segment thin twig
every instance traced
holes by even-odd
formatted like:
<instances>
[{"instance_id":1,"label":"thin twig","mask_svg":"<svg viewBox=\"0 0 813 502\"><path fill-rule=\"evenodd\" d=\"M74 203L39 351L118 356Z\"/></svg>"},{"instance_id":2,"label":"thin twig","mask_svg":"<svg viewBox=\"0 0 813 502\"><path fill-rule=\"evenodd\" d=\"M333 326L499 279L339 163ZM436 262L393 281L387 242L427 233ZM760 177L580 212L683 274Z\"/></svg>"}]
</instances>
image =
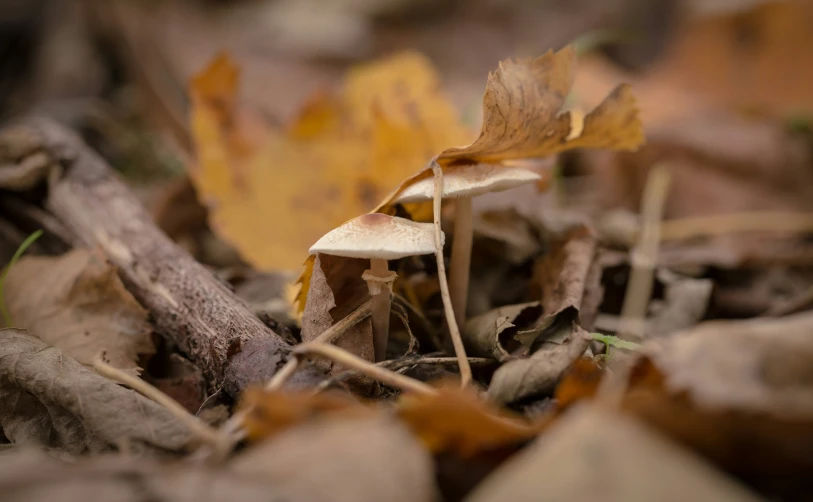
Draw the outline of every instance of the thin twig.
<instances>
[{"instance_id":1,"label":"thin twig","mask_svg":"<svg viewBox=\"0 0 813 502\"><path fill-rule=\"evenodd\" d=\"M394 372L360 358L336 346L322 343L308 343L295 347L294 352L299 355L316 356L328 359L358 371L389 386L403 390L410 391L426 395L432 395L437 392L430 386L419 381Z\"/></svg>"},{"instance_id":2,"label":"thin twig","mask_svg":"<svg viewBox=\"0 0 813 502\"><path fill-rule=\"evenodd\" d=\"M225 436L187 411L183 406L167 395L143 380L113 367L102 361L99 356L93 361L93 366L97 373L107 378L125 385L148 398L163 406L175 417L188 428L193 435L202 443L211 447L214 452L222 452L226 444Z\"/></svg>"},{"instance_id":3,"label":"thin twig","mask_svg":"<svg viewBox=\"0 0 813 502\"><path fill-rule=\"evenodd\" d=\"M744 212L683 218L665 221L660 225L661 240L682 240L696 237L729 234L738 232L759 231L813 233L813 214L807 213L781 212Z\"/></svg>"},{"instance_id":4,"label":"thin twig","mask_svg":"<svg viewBox=\"0 0 813 502\"><path fill-rule=\"evenodd\" d=\"M328 344L337 338L346 331L369 316L372 310L372 299L367 301L348 315L326 330L311 341L305 343L321 343ZM272 378L265 386L265 390L275 390L280 388L295 371L299 364L299 359L293 356Z\"/></svg>"},{"instance_id":5,"label":"thin twig","mask_svg":"<svg viewBox=\"0 0 813 502\"><path fill-rule=\"evenodd\" d=\"M642 227L636 247L632 251L632 268L622 309L619 339L630 338L630 324L634 325L638 336L645 320L646 310L651 294L655 266L660 240L660 228L664 205L668 194L671 178L670 172L665 166L657 165L650 170L642 198ZM598 392L598 400L613 407L619 406L626 390L632 367L629 360L623 360L614 373L608 373L601 383ZM610 346L607 350L609 355Z\"/></svg>"},{"instance_id":6,"label":"thin twig","mask_svg":"<svg viewBox=\"0 0 813 502\"><path fill-rule=\"evenodd\" d=\"M445 315L459 366L462 387L468 386L472 378L472 373L463 343L462 338L455 316L451 301L443 254L443 246L441 234L441 205L443 185L443 177L442 170L434 158L431 163L435 181L435 188L433 204L433 211L435 232L436 256L441 294Z\"/></svg>"}]
</instances>

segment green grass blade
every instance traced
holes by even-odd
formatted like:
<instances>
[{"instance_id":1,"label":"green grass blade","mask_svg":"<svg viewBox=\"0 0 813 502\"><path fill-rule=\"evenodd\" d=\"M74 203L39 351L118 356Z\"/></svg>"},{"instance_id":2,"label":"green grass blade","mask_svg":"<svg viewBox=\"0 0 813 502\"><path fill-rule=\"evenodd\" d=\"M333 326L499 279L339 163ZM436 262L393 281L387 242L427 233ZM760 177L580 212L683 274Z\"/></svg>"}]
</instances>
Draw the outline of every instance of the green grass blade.
<instances>
[{"instance_id":1,"label":"green grass blade","mask_svg":"<svg viewBox=\"0 0 813 502\"><path fill-rule=\"evenodd\" d=\"M43 234L43 230L37 230L24 240L2 272L2 276L0 276L0 310L5 326L10 327L14 324L10 314L7 309L4 294L4 288L6 279L9 272L14 265L31 245Z\"/></svg>"},{"instance_id":2,"label":"green grass blade","mask_svg":"<svg viewBox=\"0 0 813 502\"><path fill-rule=\"evenodd\" d=\"M605 343L608 347L612 347L634 351L641 349L642 345L637 343L624 340L612 335L606 335L599 333L590 333L589 336L593 339Z\"/></svg>"}]
</instances>

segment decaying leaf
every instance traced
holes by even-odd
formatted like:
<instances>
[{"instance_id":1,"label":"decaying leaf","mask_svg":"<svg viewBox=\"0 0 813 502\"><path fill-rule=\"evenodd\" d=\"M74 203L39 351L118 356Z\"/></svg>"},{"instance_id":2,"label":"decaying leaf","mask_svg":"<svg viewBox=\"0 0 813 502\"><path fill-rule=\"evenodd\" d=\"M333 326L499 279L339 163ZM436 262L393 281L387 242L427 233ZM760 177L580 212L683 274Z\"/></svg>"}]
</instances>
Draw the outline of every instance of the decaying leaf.
<instances>
[{"instance_id":1,"label":"decaying leaf","mask_svg":"<svg viewBox=\"0 0 813 502\"><path fill-rule=\"evenodd\" d=\"M529 396L550 392L568 366L582 354L589 344L589 338L582 326L591 326L601 300L600 270L595 259L596 243L592 232L584 227L577 227L553 243L549 251L536 267L536 281L541 291L543 314L534 326L517 335L517 339L532 350L531 357L506 362L495 372L489 390L489 398L500 403L509 403Z\"/></svg>"},{"instance_id":2,"label":"decaying leaf","mask_svg":"<svg viewBox=\"0 0 813 502\"><path fill-rule=\"evenodd\" d=\"M72 502L94 499L119 502L141 501L146 499L173 502L189 502L235 500L252 502L287 501L372 501L385 500L427 502L435 500L432 459L403 427L392 419L379 418L309 424L294 428L275 439L251 446L225 465L214 466L191 462L169 465L124 455L105 455L62 462L40 451L24 448L0 454L0 488L4 500L15 502L45 502L57 499Z\"/></svg>"},{"instance_id":3,"label":"decaying leaf","mask_svg":"<svg viewBox=\"0 0 813 502\"><path fill-rule=\"evenodd\" d=\"M482 502L498 500L525 501L545 500L574 501L599 499L616 502L642 502L656 500L758 501L763 499L713 469L709 464L632 419L594 406L579 406L568 412L532 445L503 464L467 498L467 502Z\"/></svg>"},{"instance_id":4,"label":"decaying leaf","mask_svg":"<svg viewBox=\"0 0 813 502\"><path fill-rule=\"evenodd\" d=\"M162 450L176 451L184 447L189 439L189 432L165 408L142 396L96 374L56 348L50 347L35 337L17 329L2 329L0 334L0 423L4 436L14 443L50 446L74 453L104 451L127 444L131 451Z\"/></svg>"},{"instance_id":5,"label":"decaying leaf","mask_svg":"<svg viewBox=\"0 0 813 502\"><path fill-rule=\"evenodd\" d=\"M565 100L575 79L576 53L574 47L569 46L555 53L551 51L533 60L502 60L498 69L489 76L483 101L483 123L480 135L475 142L465 148L450 148L439 155L438 161L445 165L460 161L499 162L507 160L549 156L558 152L577 147L610 148L620 150L634 150L643 143L643 130L637 116L634 99L628 86L622 85L612 92L598 107L583 118L583 127L580 136L567 140L571 132L571 113L563 111Z\"/></svg>"},{"instance_id":6,"label":"decaying leaf","mask_svg":"<svg viewBox=\"0 0 813 502\"><path fill-rule=\"evenodd\" d=\"M122 284L115 267L107 261L101 252L77 249L59 257L30 256L22 258L10 271L4 288L9 311L15 324L40 338L47 344L59 348L67 355L88 366L104 351L104 359L113 366L134 373L138 371L138 355L151 354L155 351L151 337L152 330L147 318L147 313Z\"/></svg>"},{"instance_id":7,"label":"decaying leaf","mask_svg":"<svg viewBox=\"0 0 813 502\"><path fill-rule=\"evenodd\" d=\"M777 319L759 319L740 321L711 321L699 325L694 329L646 344L644 352L664 376L666 386L672 393L686 393L690 400L702 408L714 410L736 410L754 413L762 413L788 418L813 419L813 382L811 371L813 364L813 338L809 335L813 326L813 314L804 313Z\"/></svg>"},{"instance_id":8,"label":"decaying leaf","mask_svg":"<svg viewBox=\"0 0 813 502\"><path fill-rule=\"evenodd\" d=\"M518 335L517 323L527 326L529 321L533 322L538 317L541 310L539 302L530 302L525 304L511 305L501 307L467 320L462 336L467 349L472 356L491 357L499 361L503 361L513 356L527 354L528 349L514 338ZM518 321L519 318L523 318L525 323Z\"/></svg>"},{"instance_id":9,"label":"decaying leaf","mask_svg":"<svg viewBox=\"0 0 813 502\"><path fill-rule=\"evenodd\" d=\"M241 397L240 408L248 411L244 424L249 439L256 441L273 437L289 428L311 420L330 415L336 417L369 417L374 415L374 411L346 395L335 393L323 393L317 394L274 391L267 391L257 388L248 388Z\"/></svg>"},{"instance_id":10,"label":"decaying leaf","mask_svg":"<svg viewBox=\"0 0 813 502\"><path fill-rule=\"evenodd\" d=\"M296 269L309 247L325 233L346 220L369 211L396 184L425 165L428 159L449 145L462 143L471 137L459 122L456 113L440 92L438 79L428 61L418 54L405 53L351 70L338 93L316 95L287 131L270 131L261 124L252 123L235 109L237 73L236 65L223 58L215 61L193 81L191 92L193 100L192 125L200 165L190 173L202 199L210 209L212 227L239 250L246 259L260 269Z\"/></svg>"},{"instance_id":11,"label":"decaying leaf","mask_svg":"<svg viewBox=\"0 0 813 502\"><path fill-rule=\"evenodd\" d=\"M434 476L431 456L403 425L393 418L382 415L363 418L348 418L324 417L290 429L269 440L254 446L235 458L228 468L232 471L251 478L267 480L274 493L284 500L379 501L385 500L430 502L435 500Z\"/></svg>"},{"instance_id":12,"label":"decaying leaf","mask_svg":"<svg viewBox=\"0 0 813 502\"><path fill-rule=\"evenodd\" d=\"M312 275L302 323L302 338L303 342L311 341L331 326L349 312L340 312L336 319L331 316L331 312L336 306L335 295L321 266L321 259L336 260L335 256L317 255L314 262ZM344 332L334 343L339 347L369 361L374 361L373 337L371 320L367 318ZM362 271L369 266L363 263L367 260L355 260L351 263L358 263L362 269L355 280L350 283L360 300L366 300L369 296L366 284L361 278ZM342 294L341 298L345 299L344 305L357 306L349 298L348 286L336 285L338 294Z\"/></svg>"},{"instance_id":13,"label":"decaying leaf","mask_svg":"<svg viewBox=\"0 0 813 502\"><path fill-rule=\"evenodd\" d=\"M397 413L408 426L423 442L431 452L452 452L465 457L481 451L517 445L527 441L539 432L538 424L529 423L482 400L470 390L448 386L439 388L437 395L419 395L415 394L403 395L400 400Z\"/></svg>"}]
</instances>

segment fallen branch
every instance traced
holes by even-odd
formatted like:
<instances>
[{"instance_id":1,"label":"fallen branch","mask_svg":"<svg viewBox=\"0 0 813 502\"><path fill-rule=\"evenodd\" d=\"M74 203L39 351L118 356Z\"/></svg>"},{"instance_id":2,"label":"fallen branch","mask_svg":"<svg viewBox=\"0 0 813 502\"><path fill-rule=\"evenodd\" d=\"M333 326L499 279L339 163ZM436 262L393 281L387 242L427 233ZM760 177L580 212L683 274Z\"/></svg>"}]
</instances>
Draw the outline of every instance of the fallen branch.
<instances>
[{"instance_id":1,"label":"fallen branch","mask_svg":"<svg viewBox=\"0 0 813 502\"><path fill-rule=\"evenodd\" d=\"M230 378L239 385L226 385L225 389L233 398L249 383L265 380L279 368L290 352L290 346L279 336L261 322L225 285L156 227L138 200L110 169L102 158L81 141L74 133L55 123L40 119L32 119L0 131L0 153L14 151L9 145L22 140L37 147L29 149L37 154L46 153L51 164L49 171L49 191L45 206L80 243L88 247L101 247L118 268L126 285L140 303L149 310L156 330L176 343L180 351L190 358L202 371L212 389L220 388L231 357L250 341L254 353L263 352L267 365L242 364L231 369L239 373L238 378ZM0 158L0 163L23 163L27 159L23 158ZM309 375L320 376L311 369Z\"/></svg>"}]
</instances>

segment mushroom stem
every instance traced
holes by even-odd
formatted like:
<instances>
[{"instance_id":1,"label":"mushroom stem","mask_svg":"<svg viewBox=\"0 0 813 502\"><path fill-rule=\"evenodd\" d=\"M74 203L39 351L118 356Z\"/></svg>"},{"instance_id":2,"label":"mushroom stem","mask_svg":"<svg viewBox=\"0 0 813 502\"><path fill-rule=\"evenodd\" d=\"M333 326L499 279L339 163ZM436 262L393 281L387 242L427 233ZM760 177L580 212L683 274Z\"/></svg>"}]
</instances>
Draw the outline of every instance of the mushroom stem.
<instances>
[{"instance_id":1,"label":"mushroom stem","mask_svg":"<svg viewBox=\"0 0 813 502\"><path fill-rule=\"evenodd\" d=\"M378 362L385 360L388 340L388 335L391 305L391 288L387 287L381 287L378 293L373 295L372 318L375 361ZM371 258L370 260L371 266L370 271L371 275L379 278L386 279L392 275L388 267L388 263L386 259Z\"/></svg>"},{"instance_id":2,"label":"mushroom stem","mask_svg":"<svg viewBox=\"0 0 813 502\"><path fill-rule=\"evenodd\" d=\"M451 301L455 314L455 318L459 326L465 326L468 286L469 282L472 246L473 241L472 200L470 196L456 199L455 211L454 236L451 254L450 271L450 285L449 283Z\"/></svg>"}]
</instances>

